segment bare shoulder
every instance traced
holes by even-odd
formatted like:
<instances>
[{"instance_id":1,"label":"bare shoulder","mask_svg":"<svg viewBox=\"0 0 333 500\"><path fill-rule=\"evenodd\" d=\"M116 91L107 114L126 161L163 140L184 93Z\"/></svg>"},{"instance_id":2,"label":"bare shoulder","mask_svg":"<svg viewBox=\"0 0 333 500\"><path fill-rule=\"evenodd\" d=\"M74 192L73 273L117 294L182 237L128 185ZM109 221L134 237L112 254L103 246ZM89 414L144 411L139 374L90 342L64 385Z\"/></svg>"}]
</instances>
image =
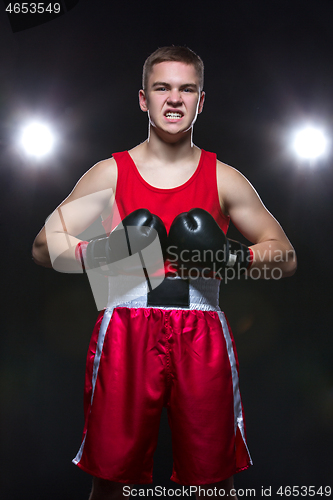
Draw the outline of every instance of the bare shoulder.
<instances>
[{"instance_id":1,"label":"bare shoulder","mask_svg":"<svg viewBox=\"0 0 333 500\"><path fill-rule=\"evenodd\" d=\"M230 187L243 185L243 187L247 185L253 187L243 174L235 168L227 164L217 160L217 172L219 188L223 189L223 185Z\"/></svg>"},{"instance_id":2,"label":"bare shoulder","mask_svg":"<svg viewBox=\"0 0 333 500\"><path fill-rule=\"evenodd\" d=\"M108 158L97 163L87 171L79 181L77 185L82 184L84 188L88 188L89 190L98 191L105 189L111 189L115 190L116 186L117 178L117 166L116 161L112 158Z\"/></svg>"},{"instance_id":3,"label":"bare shoulder","mask_svg":"<svg viewBox=\"0 0 333 500\"><path fill-rule=\"evenodd\" d=\"M239 204L243 201L251 199L252 201L257 200L255 201L260 202L258 194L247 178L239 171L233 167L218 160L217 163L217 180L219 197L221 206L224 212L228 215L233 205Z\"/></svg>"},{"instance_id":4,"label":"bare shoulder","mask_svg":"<svg viewBox=\"0 0 333 500\"><path fill-rule=\"evenodd\" d=\"M117 180L117 166L115 161L112 157L98 162L92 167L81 177L68 197L65 201L65 203L74 199L80 198L87 195L99 192L115 192Z\"/></svg>"}]
</instances>

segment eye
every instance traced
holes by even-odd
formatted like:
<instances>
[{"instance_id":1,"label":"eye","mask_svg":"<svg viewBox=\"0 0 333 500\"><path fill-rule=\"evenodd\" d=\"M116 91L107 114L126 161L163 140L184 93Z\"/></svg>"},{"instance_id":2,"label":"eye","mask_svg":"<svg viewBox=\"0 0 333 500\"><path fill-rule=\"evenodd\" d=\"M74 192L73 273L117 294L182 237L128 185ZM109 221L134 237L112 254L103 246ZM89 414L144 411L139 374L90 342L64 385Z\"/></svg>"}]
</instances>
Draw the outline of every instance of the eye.
<instances>
[{"instance_id":1,"label":"eye","mask_svg":"<svg viewBox=\"0 0 333 500\"><path fill-rule=\"evenodd\" d=\"M166 87L158 87L157 86L156 91L166 91L167 90Z\"/></svg>"},{"instance_id":2,"label":"eye","mask_svg":"<svg viewBox=\"0 0 333 500\"><path fill-rule=\"evenodd\" d=\"M183 91L186 93L190 93L194 92L194 89L190 87L186 87L188 88L184 88Z\"/></svg>"}]
</instances>

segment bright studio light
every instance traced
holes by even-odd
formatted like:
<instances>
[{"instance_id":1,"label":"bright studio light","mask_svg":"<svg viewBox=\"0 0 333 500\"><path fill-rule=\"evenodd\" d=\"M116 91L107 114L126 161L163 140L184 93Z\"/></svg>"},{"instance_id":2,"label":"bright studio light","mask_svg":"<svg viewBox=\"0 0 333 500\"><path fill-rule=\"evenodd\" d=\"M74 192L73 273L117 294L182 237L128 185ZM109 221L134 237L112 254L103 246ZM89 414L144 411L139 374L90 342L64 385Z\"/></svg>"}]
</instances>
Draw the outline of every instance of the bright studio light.
<instances>
[{"instance_id":1,"label":"bright studio light","mask_svg":"<svg viewBox=\"0 0 333 500\"><path fill-rule=\"evenodd\" d=\"M53 146L54 140L53 134L48 126L42 123L38 122L34 122L27 125L23 130L21 139L21 143L26 153L29 155L37 157L41 157L47 154L51 151Z\"/></svg>"},{"instance_id":2,"label":"bright studio light","mask_svg":"<svg viewBox=\"0 0 333 500\"><path fill-rule=\"evenodd\" d=\"M323 131L319 129L314 127L308 126L295 134L293 145L294 150L300 158L307 159L316 159L322 156L326 153L328 145L328 141Z\"/></svg>"}]
</instances>

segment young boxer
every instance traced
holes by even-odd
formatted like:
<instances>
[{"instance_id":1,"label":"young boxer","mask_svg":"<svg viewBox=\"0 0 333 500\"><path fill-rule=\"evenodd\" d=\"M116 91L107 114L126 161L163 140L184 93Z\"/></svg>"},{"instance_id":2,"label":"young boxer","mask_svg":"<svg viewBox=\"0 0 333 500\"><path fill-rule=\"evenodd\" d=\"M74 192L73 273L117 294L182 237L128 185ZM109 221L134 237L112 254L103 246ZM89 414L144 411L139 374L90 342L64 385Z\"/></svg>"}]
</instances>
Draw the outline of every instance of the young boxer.
<instances>
[{"instance_id":1,"label":"young boxer","mask_svg":"<svg viewBox=\"0 0 333 500\"><path fill-rule=\"evenodd\" d=\"M33 257L37 263L65 272L81 272L117 268L109 273L110 291L116 273L131 281L131 264L124 270L122 257L139 255L141 264L145 249L158 237L162 250L165 279L154 289L148 274L135 293L124 296L120 302L111 299L97 320L88 351L85 390L85 424L82 444L73 462L94 477L90 500L123 498L123 485L152 483L153 455L156 447L162 407L166 406L171 429L174 465L171 479L179 484L224 489L229 496L236 498L232 476L252 464L246 441L245 425L238 380L238 361L232 334L224 314L219 307L219 284L225 275L237 278L242 273L260 273L263 278L292 275L296 268L295 252L280 225L266 209L251 185L237 170L217 160L216 155L200 149L192 142L193 126L204 105L203 64L200 58L188 48L171 46L158 49L146 59L143 71L143 86L139 93L140 108L149 115L148 140L128 151L113 154L111 158L98 163L81 178L68 198L60 205L34 242ZM97 241L82 242L77 236L101 215L106 234ZM253 245L249 247L227 239L226 234L230 220Z\"/></svg>"}]
</instances>

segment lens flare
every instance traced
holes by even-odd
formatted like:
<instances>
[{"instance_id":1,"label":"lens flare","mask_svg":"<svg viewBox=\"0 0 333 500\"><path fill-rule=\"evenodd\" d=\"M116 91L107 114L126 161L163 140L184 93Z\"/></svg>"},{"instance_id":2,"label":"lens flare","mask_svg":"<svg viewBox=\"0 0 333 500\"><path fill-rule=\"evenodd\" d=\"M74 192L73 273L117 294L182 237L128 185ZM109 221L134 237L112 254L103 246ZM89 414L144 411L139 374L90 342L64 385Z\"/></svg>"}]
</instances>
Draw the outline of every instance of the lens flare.
<instances>
[{"instance_id":1,"label":"lens flare","mask_svg":"<svg viewBox=\"0 0 333 500\"><path fill-rule=\"evenodd\" d=\"M54 138L52 133L50 129L47 125L38 122L34 122L27 125L23 130L21 140L21 144L26 153L29 155L37 157L41 157L50 153L53 147L54 142Z\"/></svg>"},{"instance_id":2,"label":"lens flare","mask_svg":"<svg viewBox=\"0 0 333 500\"><path fill-rule=\"evenodd\" d=\"M322 130L309 126L308 126L295 134L293 145L294 150L300 158L307 159L316 159L322 156L326 153L328 145L328 140Z\"/></svg>"}]
</instances>

